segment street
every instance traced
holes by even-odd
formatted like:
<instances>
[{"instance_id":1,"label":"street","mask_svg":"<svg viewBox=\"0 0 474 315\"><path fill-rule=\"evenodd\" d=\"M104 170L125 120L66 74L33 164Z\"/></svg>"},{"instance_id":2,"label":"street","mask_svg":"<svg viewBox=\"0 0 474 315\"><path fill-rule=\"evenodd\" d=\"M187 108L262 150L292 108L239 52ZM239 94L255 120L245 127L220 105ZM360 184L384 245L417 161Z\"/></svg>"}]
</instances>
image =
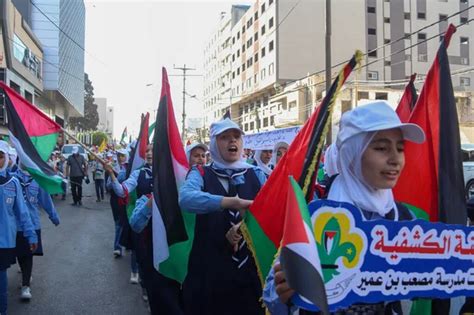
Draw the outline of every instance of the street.
<instances>
[{"instance_id":1,"label":"street","mask_svg":"<svg viewBox=\"0 0 474 315\"><path fill-rule=\"evenodd\" d=\"M31 287L33 297L30 302L23 302L19 299L21 278L17 265L12 266L8 271L9 291L9 314L148 314L145 302L141 299L141 286L129 284L130 274L130 256L127 252L122 258L114 259L113 252L114 225L109 202L109 195L100 203L96 202L94 186L92 182L84 187L83 207L76 207L71 205L72 197L69 190L66 201L61 201L59 196L54 199L61 223L57 228L50 222L46 213L41 212L43 246L45 255L41 257L34 257L33 276Z\"/></svg>"}]
</instances>

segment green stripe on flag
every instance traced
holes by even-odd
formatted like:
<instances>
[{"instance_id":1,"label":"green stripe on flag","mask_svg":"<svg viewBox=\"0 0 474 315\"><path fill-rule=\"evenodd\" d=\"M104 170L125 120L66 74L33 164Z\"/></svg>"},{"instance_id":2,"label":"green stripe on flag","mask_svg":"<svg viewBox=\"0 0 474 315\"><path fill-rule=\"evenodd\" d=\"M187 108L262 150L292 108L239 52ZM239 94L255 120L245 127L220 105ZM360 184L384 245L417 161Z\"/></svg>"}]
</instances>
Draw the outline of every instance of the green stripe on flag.
<instances>
[{"instance_id":1,"label":"green stripe on flag","mask_svg":"<svg viewBox=\"0 0 474 315\"><path fill-rule=\"evenodd\" d=\"M30 168L28 167L26 168L28 172L39 185L39 186L45 190L50 194L60 194L64 193L63 187L62 185L63 181L61 177L57 176L48 176L42 172L38 169Z\"/></svg>"},{"instance_id":2,"label":"green stripe on flag","mask_svg":"<svg viewBox=\"0 0 474 315\"><path fill-rule=\"evenodd\" d=\"M195 219L196 215L188 212L182 211L183 218L187 234L188 234L188 240L184 242L177 243L169 247L169 257L166 261L162 262L159 266L159 270L163 275L167 277L175 280L181 283L183 283L186 277L188 269L188 264L190 252L192 248L194 238L195 224Z\"/></svg>"},{"instance_id":3,"label":"green stripe on flag","mask_svg":"<svg viewBox=\"0 0 474 315\"><path fill-rule=\"evenodd\" d=\"M250 250L252 251L257 265L259 275L263 284L266 277L272 266L275 256L277 252L277 249L273 243L266 235L263 231L258 223L255 218L250 211L247 211L245 218L245 226L241 227Z\"/></svg>"},{"instance_id":4,"label":"green stripe on flag","mask_svg":"<svg viewBox=\"0 0 474 315\"><path fill-rule=\"evenodd\" d=\"M136 190L133 190L133 191L129 193L129 199L126 208L127 217L129 220L135 208L137 197Z\"/></svg>"},{"instance_id":5,"label":"green stripe on flag","mask_svg":"<svg viewBox=\"0 0 474 315\"><path fill-rule=\"evenodd\" d=\"M55 147L57 143L58 133L52 133L47 135L31 137L30 138L34 146L38 152L40 156L43 161L48 161L49 158Z\"/></svg>"}]
</instances>

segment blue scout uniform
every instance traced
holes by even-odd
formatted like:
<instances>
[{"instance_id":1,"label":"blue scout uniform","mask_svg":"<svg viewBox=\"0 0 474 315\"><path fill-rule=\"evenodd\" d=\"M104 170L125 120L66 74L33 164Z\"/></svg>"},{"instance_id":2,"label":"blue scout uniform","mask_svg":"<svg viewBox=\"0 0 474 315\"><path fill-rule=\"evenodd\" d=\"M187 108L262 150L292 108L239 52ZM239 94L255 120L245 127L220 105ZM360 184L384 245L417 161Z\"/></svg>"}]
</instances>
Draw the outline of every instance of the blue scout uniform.
<instances>
[{"instance_id":1,"label":"blue scout uniform","mask_svg":"<svg viewBox=\"0 0 474 315\"><path fill-rule=\"evenodd\" d=\"M55 226L59 225L59 218L50 195L43 189L39 185L31 176L20 169L17 169L17 171L9 174L18 178L22 187L23 195L27 205L32 223L38 237L38 248L33 254L36 255L43 255L43 252L41 238L40 207L44 209L48 215L51 221ZM20 232L24 230L19 226L17 237L17 256L26 256L32 254L29 249L29 245L27 239Z\"/></svg>"},{"instance_id":2,"label":"blue scout uniform","mask_svg":"<svg viewBox=\"0 0 474 315\"><path fill-rule=\"evenodd\" d=\"M37 244L37 237L30 218L29 212L22 194L21 185L17 179L9 175L4 171L0 173L0 314L6 313L7 307L7 290L8 286L6 269L15 263L17 227L21 228L25 237L28 239L29 244Z\"/></svg>"},{"instance_id":3,"label":"blue scout uniform","mask_svg":"<svg viewBox=\"0 0 474 315\"><path fill-rule=\"evenodd\" d=\"M244 199L253 200L267 178L260 168L251 168L235 170L227 169L219 169L212 164L201 168L193 167L180 190L180 204L181 208L197 214L194 240L189 262L188 275L183 285L183 291L185 310L187 314L204 314L208 315L219 314L263 314L264 310L259 301L262 291L254 259L243 239L240 244L238 252L234 252L225 235L232 225L238 223L241 219L238 211L231 209L221 209L220 204L224 196L238 196Z\"/></svg>"},{"instance_id":4,"label":"blue scout uniform","mask_svg":"<svg viewBox=\"0 0 474 315\"><path fill-rule=\"evenodd\" d=\"M182 314L181 306L179 302L181 293L180 286L178 282L163 276L154 268L153 261L153 242L152 221L148 220L144 226L140 233L135 233L135 247L137 255L137 259L140 269L144 276L143 278L148 295L150 307L153 314ZM145 197L153 192L153 174L150 166L146 164L142 169L132 172L129 178L120 184L116 181L112 181L112 186L116 194L120 197L124 197L131 191L136 190L137 198L142 201L136 205L134 212L142 212L146 206L146 201L143 203Z\"/></svg>"}]
</instances>

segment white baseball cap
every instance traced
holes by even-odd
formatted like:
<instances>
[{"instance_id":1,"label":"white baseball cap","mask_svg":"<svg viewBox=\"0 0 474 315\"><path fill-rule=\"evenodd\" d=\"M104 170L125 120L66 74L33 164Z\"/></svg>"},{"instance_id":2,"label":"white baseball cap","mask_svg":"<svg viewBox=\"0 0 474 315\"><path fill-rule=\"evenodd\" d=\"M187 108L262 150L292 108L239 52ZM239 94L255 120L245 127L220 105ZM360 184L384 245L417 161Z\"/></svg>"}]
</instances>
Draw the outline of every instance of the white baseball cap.
<instances>
[{"instance_id":1,"label":"white baseball cap","mask_svg":"<svg viewBox=\"0 0 474 315\"><path fill-rule=\"evenodd\" d=\"M72 154L77 154L79 151L79 147L77 146L73 146L72 149Z\"/></svg>"},{"instance_id":2,"label":"white baseball cap","mask_svg":"<svg viewBox=\"0 0 474 315\"><path fill-rule=\"evenodd\" d=\"M10 150L10 146L9 145L6 141L2 140L0 140L0 152L2 152L6 154L9 154Z\"/></svg>"},{"instance_id":3,"label":"white baseball cap","mask_svg":"<svg viewBox=\"0 0 474 315\"><path fill-rule=\"evenodd\" d=\"M212 123L210 127L210 137L214 137L230 129L235 129L239 131L243 136L245 134L244 133L237 124L228 118Z\"/></svg>"},{"instance_id":4,"label":"white baseball cap","mask_svg":"<svg viewBox=\"0 0 474 315\"><path fill-rule=\"evenodd\" d=\"M416 143L423 143L425 140L425 134L421 127L412 123L402 123L396 113L386 101L376 101L358 107L343 114L340 123L340 130L337 137L337 147L339 147L350 138L360 133L387 130L397 128L401 129L404 139Z\"/></svg>"}]
</instances>

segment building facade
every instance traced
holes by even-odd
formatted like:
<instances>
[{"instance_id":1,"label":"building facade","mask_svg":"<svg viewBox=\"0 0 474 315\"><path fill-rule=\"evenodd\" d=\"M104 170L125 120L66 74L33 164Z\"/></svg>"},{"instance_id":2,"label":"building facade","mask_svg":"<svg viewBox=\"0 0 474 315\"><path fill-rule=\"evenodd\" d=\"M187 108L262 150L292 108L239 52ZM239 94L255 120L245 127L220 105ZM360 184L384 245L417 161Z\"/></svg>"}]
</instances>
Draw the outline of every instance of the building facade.
<instances>
[{"instance_id":1,"label":"building facade","mask_svg":"<svg viewBox=\"0 0 474 315\"><path fill-rule=\"evenodd\" d=\"M107 98L94 98L94 102L97 106L97 110L99 118L99 121L97 126L97 130L104 132L108 134L110 138L113 136L114 116L114 110L113 106L107 106Z\"/></svg>"},{"instance_id":2,"label":"building facade","mask_svg":"<svg viewBox=\"0 0 474 315\"><path fill-rule=\"evenodd\" d=\"M82 0L34 0L31 7L31 27L43 45L45 62L43 71L44 93L41 99L43 110L51 113L56 119L64 124L71 117L84 116L84 55L85 33L85 7Z\"/></svg>"},{"instance_id":3,"label":"building facade","mask_svg":"<svg viewBox=\"0 0 474 315\"><path fill-rule=\"evenodd\" d=\"M231 102L231 118L239 123L244 131L251 133L303 123L307 118L315 104L303 104L320 99L325 84L320 76L325 74L325 1L257 0L231 28L231 66L220 66L216 64L205 64L206 73L211 66L215 72L231 70ZM420 0L368 0L364 1L332 1L332 13L331 60L333 65L342 64L350 58L357 48L366 53L361 71L355 71L350 80L356 80L360 87L382 83L376 90L386 88L390 95L403 88L411 73L417 73L422 80L432 63L439 45L439 34L446 30L449 23L457 25L467 22L471 18L467 0L440 0L436 1ZM471 102L473 88L471 83L474 78L472 33L474 35L474 22L457 27L448 50L451 67L453 84L459 103ZM206 126L222 117L225 108L214 105L219 101L205 99ZM213 95L217 86L206 84L205 95ZM341 67L333 66L332 75L336 74ZM418 32L418 30L434 23L434 25Z\"/></svg>"},{"instance_id":4,"label":"building facade","mask_svg":"<svg viewBox=\"0 0 474 315\"><path fill-rule=\"evenodd\" d=\"M39 40L35 35L19 11L10 0L0 1L0 30L1 34L0 45L0 79L30 102L34 104L38 104L38 100L43 91L43 78L42 74L43 66L43 48ZM4 135L8 133L5 125L7 121L4 108L3 99L0 99L0 134Z\"/></svg>"}]
</instances>

